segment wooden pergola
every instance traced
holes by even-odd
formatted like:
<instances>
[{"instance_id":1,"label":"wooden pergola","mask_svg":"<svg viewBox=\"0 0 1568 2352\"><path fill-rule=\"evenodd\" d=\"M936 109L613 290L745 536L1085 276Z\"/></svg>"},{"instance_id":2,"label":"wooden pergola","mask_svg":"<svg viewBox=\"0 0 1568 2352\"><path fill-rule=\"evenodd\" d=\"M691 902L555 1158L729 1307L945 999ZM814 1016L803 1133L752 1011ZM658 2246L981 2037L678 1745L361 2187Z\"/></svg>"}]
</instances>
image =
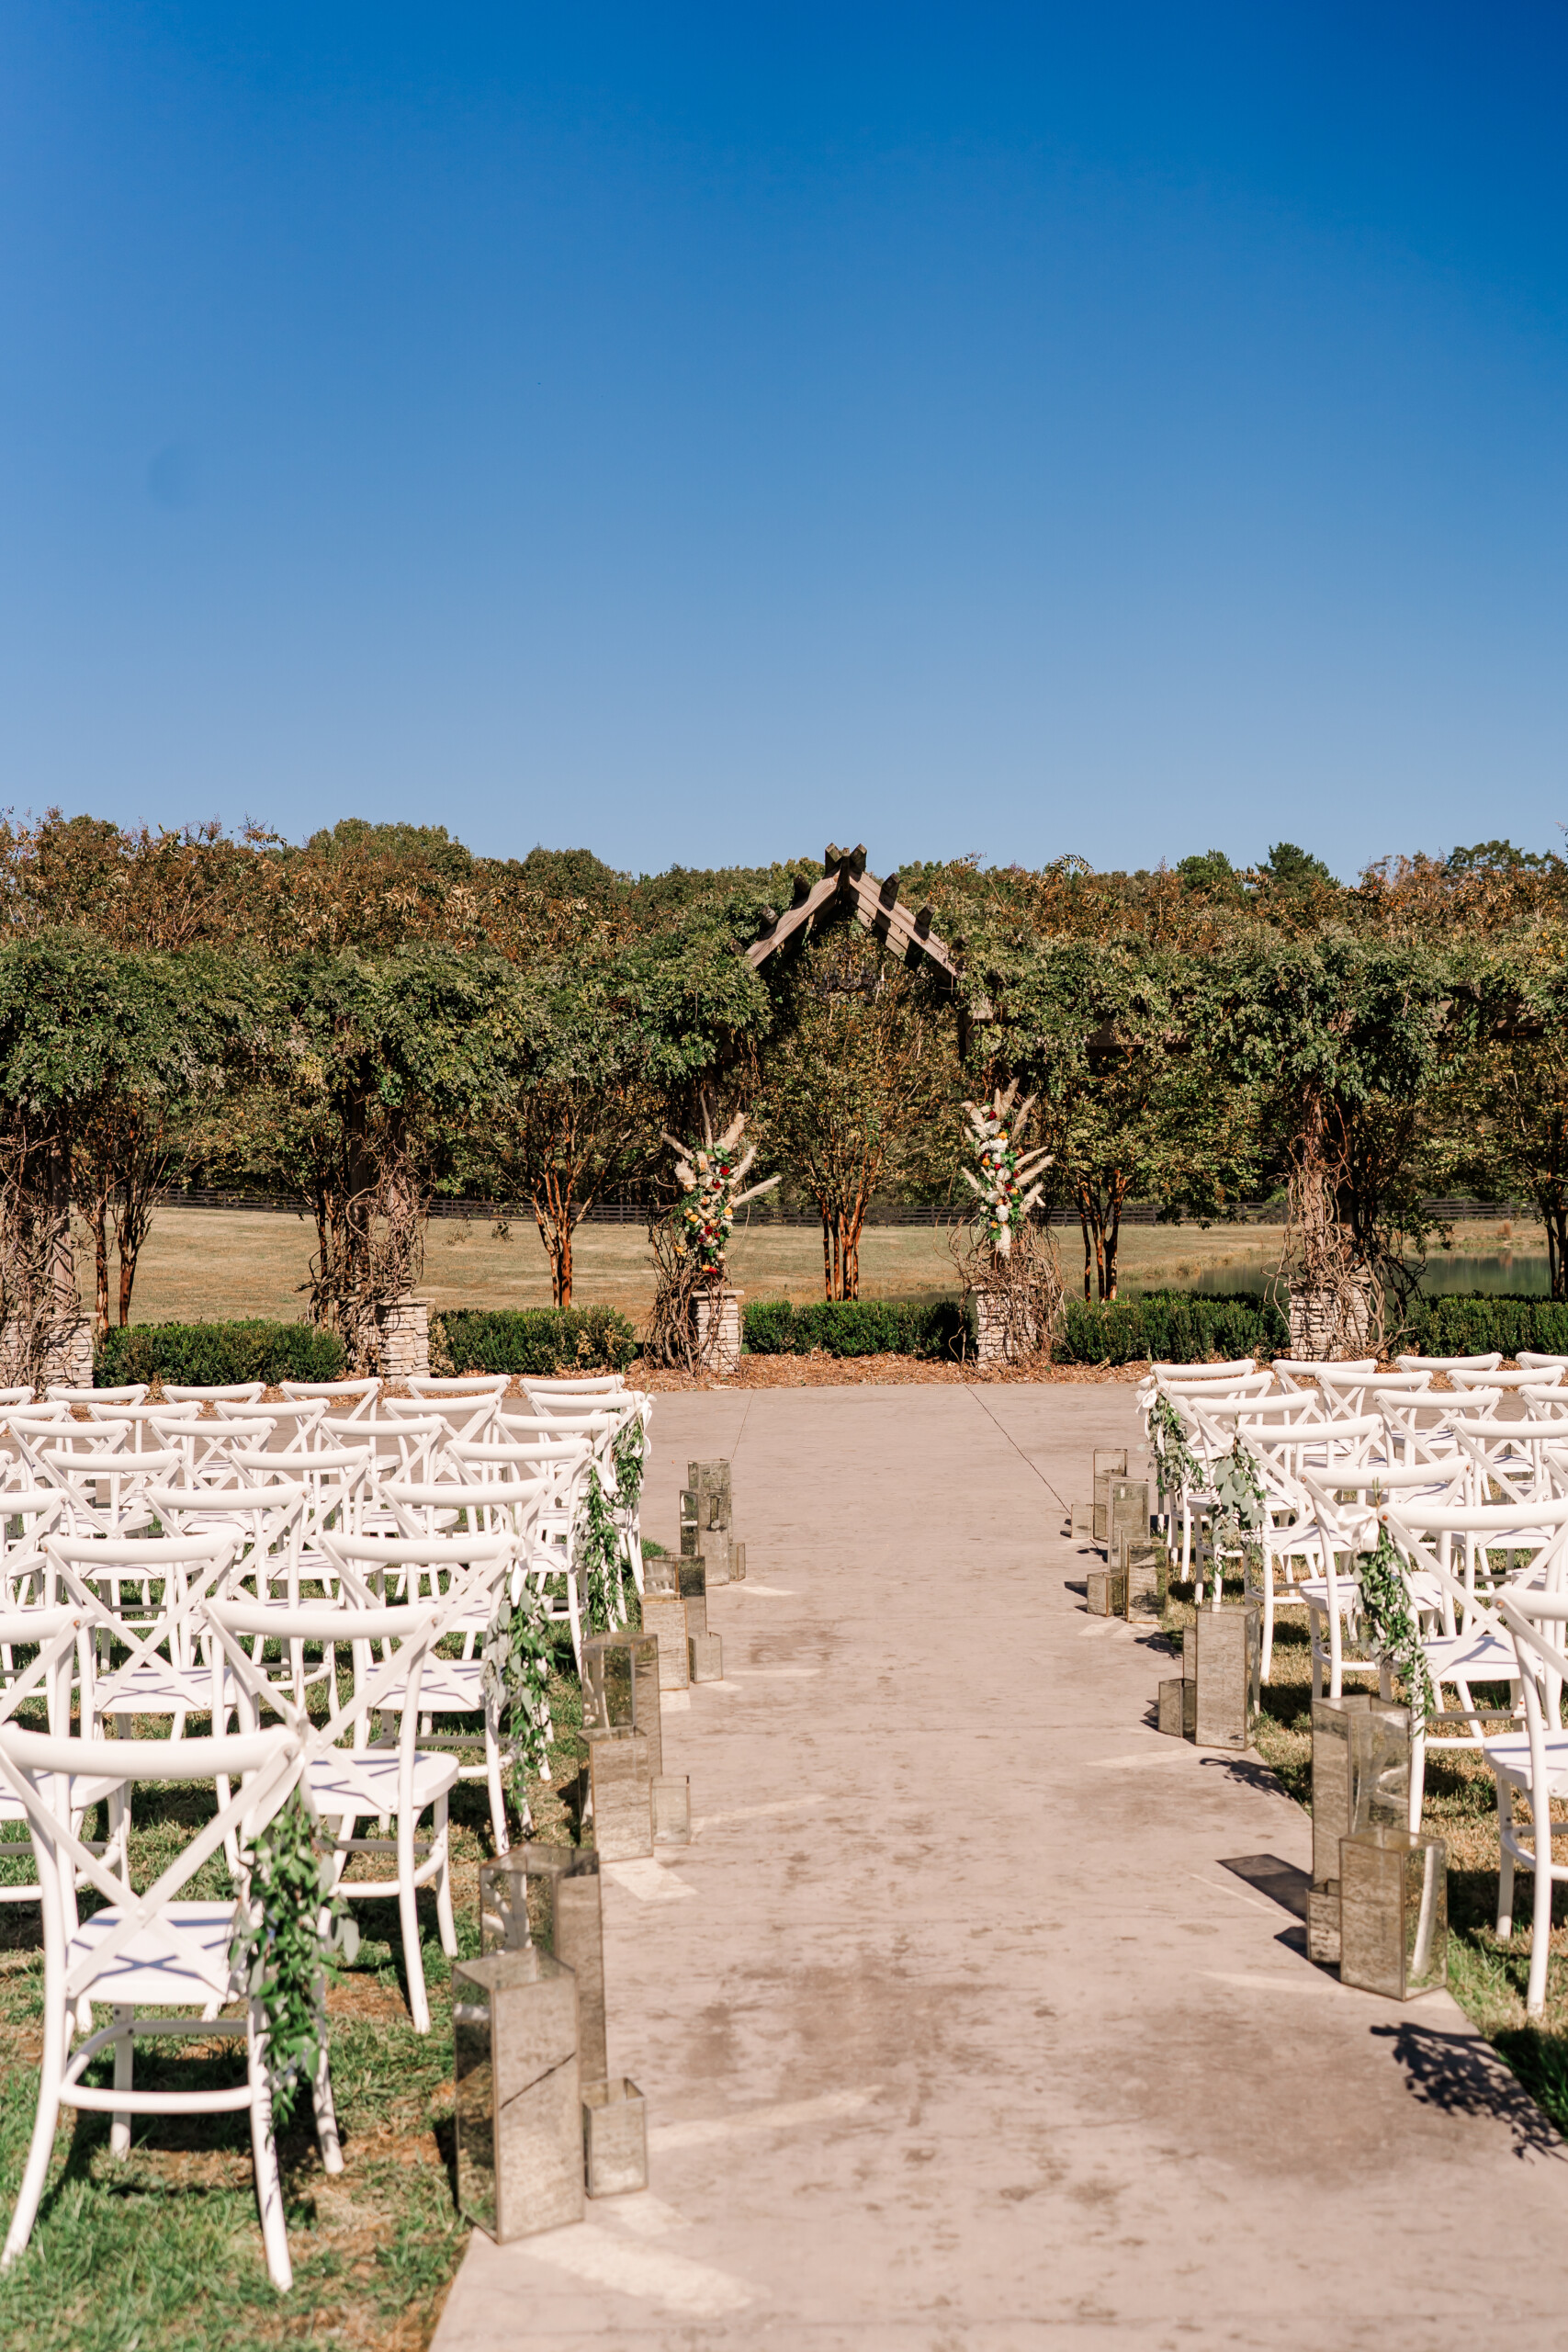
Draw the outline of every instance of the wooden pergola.
<instances>
[{"instance_id":1,"label":"wooden pergola","mask_svg":"<svg viewBox=\"0 0 1568 2352\"><path fill-rule=\"evenodd\" d=\"M825 852L823 877L813 886L798 880L792 906L782 914L773 914L769 926L744 952L754 969L790 943L797 950L818 925L841 910L847 911L912 970L925 960L938 967L950 983L956 981L958 969L946 945L931 931L932 911L929 906L912 911L899 900L900 877L896 874L882 881L867 872L864 844L845 852L829 843Z\"/></svg>"}]
</instances>

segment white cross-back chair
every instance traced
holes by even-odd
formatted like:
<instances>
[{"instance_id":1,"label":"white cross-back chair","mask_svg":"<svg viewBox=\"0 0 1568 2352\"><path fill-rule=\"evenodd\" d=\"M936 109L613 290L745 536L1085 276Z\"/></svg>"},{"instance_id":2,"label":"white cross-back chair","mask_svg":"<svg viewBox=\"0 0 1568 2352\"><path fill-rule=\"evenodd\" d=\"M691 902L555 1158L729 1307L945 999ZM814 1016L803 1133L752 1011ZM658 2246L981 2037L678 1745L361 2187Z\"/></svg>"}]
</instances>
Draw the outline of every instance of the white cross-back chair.
<instances>
[{"instance_id":1,"label":"white cross-back chair","mask_svg":"<svg viewBox=\"0 0 1568 2352\"><path fill-rule=\"evenodd\" d=\"M58 1485L68 1497L67 1515L74 1530L112 1540L127 1537L152 1525L152 1515L145 1497L150 1487L175 1481L182 1474L185 1459L178 1449L130 1451L122 1447L97 1455L46 1444L38 1447L39 1476L43 1482Z\"/></svg>"},{"instance_id":2,"label":"white cross-back chair","mask_svg":"<svg viewBox=\"0 0 1568 2352\"><path fill-rule=\"evenodd\" d=\"M111 2151L128 2153L131 2117L248 2112L258 2205L269 2274L281 2291L293 2283L274 2140L264 2034L259 2008L249 1999L243 2019L217 2014L234 1996L230 1960L235 1902L191 1899L182 1891L229 1838L247 1846L286 1802L300 1777L300 1744L287 1726L233 1737L183 1741L62 1739L0 1724L0 1783L25 1809L39 1868L45 1944L44 2032L38 2109L29 2153L2 2260L8 2265L26 2248L37 2215L61 2106L111 2114ZM94 1792L149 1781L212 1781L232 1792L146 1893L138 1894L74 1834L70 1825L85 1785ZM133 2078L137 2038L209 2041L216 2036L243 2037L247 2074L239 2086L182 2090L137 2089ZM324 2055L311 2089L323 2165L332 2173L342 2166ZM114 2086L90 2086L84 2075L100 2052L113 2049ZM74 1888L84 1881L107 1899L105 1908L78 1920ZM110 2008L110 2023L76 2040L88 2004ZM175 2009L199 2008L199 2018L168 2014Z\"/></svg>"},{"instance_id":3,"label":"white cross-back chair","mask_svg":"<svg viewBox=\"0 0 1568 2352\"><path fill-rule=\"evenodd\" d=\"M52 1532L44 1544L63 1592L93 1620L97 1666L86 1723L125 1730L136 1716L170 1716L172 1739L181 1739L188 1714L207 1713L211 1698L209 1662L202 1645L205 1600L221 1586L240 1550L235 1535L214 1531L197 1536L99 1540ZM133 1611L124 1607L126 1585L140 1587L140 1603ZM118 1646L127 1653L121 1660L112 1655ZM151 1597L152 1585L160 1587L156 1601Z\"/></svg>"},{"instance_id":4,"label":"white cross-back chair","mask_svg":"<svg viewBox=\"0 0 1568 2352\"><path fill-rule=\"evenodd\" d=\"M1532 1939L1527 1993L1527 2013L1539 2018L1544 2012L1550 1956L1553 1886L1568 1880L1568 1861L1556 1860L1551 1840L1568 1832L1568 1825L1551 1821L1551 1801L1568 1797L1568 1737L1561 1724L1561 1697L1568 1668L1563 1641L1568 1633L1568 1593L1512 1589L1497 1598L1497 1618L1511 1642L1524 1713L1524 1730L1486 1739L1483 1751L1495 1777L1498 1792L1500 1860L1496 1933L1501 1941L1512 1938L1515 1874L1521 1867L1533 1874ZM1528 1842L1514 1814L1515 1801L1521 1795L1529 1804L1530 1826Z\"/></svg>"},{"instance_id":5,"label":"white cross-back chair","mask_svg":"<svg viewBox=\"0 0 1568 2352\"><path fill-rule=\"evenodd\" d=\"M486 1782L496 1849L505 1852L509 1843L502 1776L515 1759L483 1690L482 1643L522 1544L511 1528L481 1532L477 1529L461 1534L361 1534L325 1538L325 1547L339 1566L345 1596L354 1595L362 1608L382 1605L391 1584L399 1600L416 1606L442 1607L456 1578L466 1579L469 1597L461 1610L445 1611L446 1638L457 1637L462 1645L459 1657L427 1655L421 1672L418 1694L419 1740L422 1750L447 1750L458 1759L458 1779ZM479 1730L435 1729L439 1718L479 1716ZM406 1689L394 1693L385 1713L398 1715L407 1702ZM367 1728L362 1717L357 1736L363 1739Z\"/></svg>"},{"instance_id":6,"label":"white cross-back chair","mask_svg":"<svg viewBox=\"0 0 1568 2352\"><path fill-rule=\"evenodd\" d=\"M1295 1589L1308 1613L1313 1697L1340 1698L1346 1675L1368 1678L1385 1687L1388 1676L1381 1657L1357 1658L1346 1656L1346 1634L1358 1624L1361 1612L1359 1557L1376 1548L1380 1518L1393 1498L1432 1498L1446 1505L1463 1499L1465 1472L1462 1463L1452 1459L1437 1464L1338 1461L1328 1466L1303 1463L1299 1473L1320 1537L1321 1576L1309 1577Z\"/></svg>"},{"instance_id":7,"label":"white cross-back chair","mask_svg":"<svg viewBox=\"0 0 1568 2352\"><path fill-rule=\"evenodd\" d=\"M76 1426L100 1430L124 1427L127 1450L134 1453L146 1450L160 1450L171 1441L160 1435L160 1426L196 1424L200 1409L196 1403L107 1404L95 1408L88 1422Z\"/></svg>"},{"instance_id":8,"label":"white cross-back chair","mask_svg":"<svg viewBox=\"0 0 1568 2352\"><path fill-rule=\"evenodd\" d=\"M326 1824L336 1866L335 1891L347 1900L397 1900L414 2028L423 2034L431 2029L418 1929L417 1893L427 1885L434 1892L442 1949L452 1958L457 1950L449 1882L448 1797L458 1778L458 1758L448 1751L421 1748L418 1738L421 1683L435 1643L474 1599L465 1577L434 1606L301 1605L299 1609L264 1610L248 1600L209 1600L207 1615L234 1671L234 1694L243 1725L257 1723L264 1703L294 1725L302 1743L304 1780L312 1811ZM324 1724L310 1724L287 1685L260 1675L243 1645L259 1634L282 1644L348 1644L353 1668L354 1691L336 1705ZM392 1858L391 1878L345 1880L342 1875L352 1857L359 1854ZM398 1735L390 1745L369 1742L369 1722L380 1714L398 1715ZM359 1838L356 1826L365 1819L397 1825L391 1837ZM426 1813L432 1816L428 1832L419 1827ZM489 1575L489 1562L469 1576Z\"/></svg>"},{"instance_id":9,"label":"white cross-back chair","mask_svg":"<svg viewBox=\"0 0 1568 2352\"><path fill-rule=\"evenodd\" d=\"M1568 1535L1568 1500L1531 1508L1528 1521L1515 1507L1393 1493L1381 1511L1399 1553L1437 1705L1427 1718L1413 1704L1409 1826L1419 1826L1427 1755L1450 1747L1476 1752L1496 1736L1497 1722L1511 1722L1518 1710L1511 1690L1517 1680L1517 1661L1490 1606L1501 1590L1524 1592L1562 1588ZM1479 1702L1473 1687L1496 1683L1510 1685L1509 1703L1501 1710ZM1467 1546L1466 1572L1461 1578L1454 1570L1453 1547L1457 1539ZM1515 1563L1505 1575L1490 1576L1491 1558L1499 1551ZM1445 1691L1457 1693L1458 1706L1445 1704Z\"/></svg>"},{"instance_id":10,"label":"white cross-back chair","mask_svg":"<svg viewBox=\"0 0 1568 2352\"><path fill-rule=\"evenodd\" d=\"M36 1655L21 1668L13 1668L0 1694L0 1723L12 1721L25 1702L42 1702L48 1732L60 1738L70 1736L73 1682L90 1692L92 1662L85 1618L74 1608L66 1606L0 1611L0 1640L9 1659L22 1647L36 1647ZM0 1903L31 1903L39 1900L40 1889L36 1873L31 1881L0 1885ZM19 1799L0 1786L0 1823L11 1828L26 1826L27 1813ZM29 1849L19 1840L9 1838L0 1848L0 1854L12 1862Z\"/></svg>"},{"instance_id":11,"label":"white cross-back chair","mask_svg":"<svg viewBox=\"0 0 1568 2352\"><path fill-rule=\"evenodd\" d=\"M455 1443L451 1450L454 1464L472 1486L484 1489L489 1508L505 1510L526 1542L524 1568L541 1597L548 1619L569 1625L576 1667L581 1674L583 1600L575 1552L575 1525L594 1454L585 1440L574 1435L530 1442ZM542 1498L536 1490L541 1476L548 1481Z\"/></svg>"}]
</instances>

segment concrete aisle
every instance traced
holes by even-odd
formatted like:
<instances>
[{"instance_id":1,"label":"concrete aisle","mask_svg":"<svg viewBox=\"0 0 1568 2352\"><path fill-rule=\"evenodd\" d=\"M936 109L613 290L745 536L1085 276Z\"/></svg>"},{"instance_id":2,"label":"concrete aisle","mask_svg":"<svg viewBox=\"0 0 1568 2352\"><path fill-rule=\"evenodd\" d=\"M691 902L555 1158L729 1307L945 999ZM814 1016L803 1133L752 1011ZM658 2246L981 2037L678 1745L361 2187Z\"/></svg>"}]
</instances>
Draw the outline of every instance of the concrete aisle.
<instances>
[{"instance_id":1,"label":"concrete aisle","mask_svg":"<svg viewBox=\"0 0 1568 2352\"><path fill-rule=\"evenodd\" d=\"M668 1543L687 1455L730 1454L750 1577L710 1604L729 1678L665 1716L666 1769L690 1772L699 1838L679 1860L612 1869L604 1888L612 2065L644 2088L652 2122L650 2193L592 2206L586 2224L500 2250L476 2233L436 2335L437 2352L496 2352L499 2346L807 2347L817 2352L950 2352L950 2347L1190 2346L1559 2347L1568 2335L1565 2151L1442 1995L1404 2008L1348 1991L1306 1961L1293 1918L1218 1864L1229 1856L1310 1861L1309 1822L1251 1767L1160 1738L1145 1721L1167 1655L1082 1609L1083 1556L1061 1535L1061 1501L1086 1491L1090 1448L1135 1436L1125 1388L913 1386L660 1397L646 1525Z\"/></svg>"}]
</instances>

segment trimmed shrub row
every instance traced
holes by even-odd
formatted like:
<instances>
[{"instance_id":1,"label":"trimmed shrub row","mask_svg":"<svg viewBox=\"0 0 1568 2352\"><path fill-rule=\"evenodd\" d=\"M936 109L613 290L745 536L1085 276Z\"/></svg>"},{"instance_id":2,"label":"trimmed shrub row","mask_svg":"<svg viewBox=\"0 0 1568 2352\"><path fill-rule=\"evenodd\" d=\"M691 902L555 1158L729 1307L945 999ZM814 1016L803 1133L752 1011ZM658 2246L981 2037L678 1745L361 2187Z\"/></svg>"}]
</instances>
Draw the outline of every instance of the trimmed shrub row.
<instances>
[{"instance_id":1,"label":"trimmed shrub row","mask_svg":"<svg viewBox=\"0 0 1568 2352\"><path fill-rule=\"evenodd\" d=\"M571 1373L624 1372L637 1352L637 1337L626 1317L606 1306L518 1310L448 1310L430 1317L432 1361L444 1352L458 1375L470 1373L549 1375Z\"/></svg>"},{"instance_id":2,"label":"trimmed shrub row","mask_svg":"<svg viewBox=\"0 0 1568 2352\"><path fill-rule=\"evenodd\" d=\"M255 1320L209 1323L142 1325L109 1329L95 1351L95 1384L102 1388L158 1380L177 1385L224 1385L260 1380L274 1385L287 1379L313 1382L332 1380L344 1374L344 1352L340 1340L308 1324Z\"/></svg>"},{"instance_id":3,"label":"trimmed shrub row","mask_svg":"<svg viewBox=\"0 0 1568 2352\"><path fill-rule=\"evenodd\" d=\"M927 1358L957 1359L967 1345L967 1322L960 1301L944 1300L926 1305L874 1301L838 1302L799 1306L788 1301L759 1302L743 1309L744 1347L755 1354L804 1354L818 1350L844 1359L887 1352Z\"/></svg>"},{"instance_id":4,"label":"trimmed shrub row","mask_svg":"<svg viewBox=\"0 0 1568 2352\"><path fill-rule=\"evenodd\" d=\"M1513 1358L1521 1349L1551 1354L1568 1354L1568 1303L1533 1295L1454 1294L1415 1302L1400 1347L1405 1351L1440 1358L1496 1351Z\"/></svg>"},{"instance_id":5,"label":"trimmed shrub row","mask_svg":"<svg viewBox=\"0 0 1568 2352\"><path fill-rule=\"evenodd\" d=\"M1153 1360L1188 1363L1253 1356L1268 1357L1287 1351L1288 1326L1283 1313L1271 1302L1253 1293L1210 1296L1166 1290L1105 1303L1068 1300L1053 1351L1057 1362L1099 1364Z\"/></svg>"},{"instance_id":6,"label":"trimmed shrub row","mask_svg":"<svg viewBox=\"0 0 1568 2352\"><path fill-rule=\"evenodd\" d=\"M1253 1355L1264 1359L1288 1351L1288 1323L1279 1306L1252 1293L1209 1297L1171 1291L1103 1304L1068 1301L1054 1352L1058 1362L1100 1364L1145 1361L1198 1362ZM1568 1355L1568 1304L1532 1295L1443 1295L1414 1301L1404 1330L1393 1343L1395 1350L1438 1358L1497 1351L1513 1358L1522 1350Z\"/></svg>"}]
</instances>

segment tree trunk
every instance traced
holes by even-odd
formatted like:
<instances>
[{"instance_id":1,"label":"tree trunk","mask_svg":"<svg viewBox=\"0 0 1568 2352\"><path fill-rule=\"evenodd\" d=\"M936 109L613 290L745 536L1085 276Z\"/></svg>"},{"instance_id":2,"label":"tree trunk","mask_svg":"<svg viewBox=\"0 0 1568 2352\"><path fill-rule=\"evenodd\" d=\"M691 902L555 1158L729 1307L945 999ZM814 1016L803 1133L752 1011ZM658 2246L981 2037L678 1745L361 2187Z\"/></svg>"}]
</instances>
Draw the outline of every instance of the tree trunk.
<instances>
[{"instance_id":1,"label":"tree trunk","mask_svg":"<svg viewBox=\"0 0 1568 2352\"><path fill-rule=\"evenodd\" d=\"M572 1296L574 1218L570 1190L565 1192L554 1172L547 1174L531 1191L530 1199L536 1223L550 1265L553 1306L570 1307Z\"/></svg>"},{"instance_id":2,"label":"tree trunk","mask_svg":"<svg viewBox=\"0 0 1568 2352\"><path fill-rule=\"evenodd\" d=\"M51 1224L50 1269L51 1302L55 1317L74 1321L81 1313L70 1224L71 1196L71 1146L68 1136L57 1136L50 1152Z\"/></svg>"},{"instance_id":3,"label":"tree trunk","mask_svg":"<svg viewBox=\"0 0 1568 2352\"><path fill-rule=\"evenodd\" d=\"M1551 1200L1543 1199L1540 1204L1547 1235L1551 1295L1554 1302L1568 1298L1568 1204L1560 1194Z\"/></svg>"},{"instance_id":4,"label":"tree trunk","mask_svg":"<svg viewBox=\"0 0 1568 2352\"><path fill-rule=\"evenodd\" d=\"M92 1221L95 1253L95 1340L102 1340L108 1327L108 1247L107 1205L99 1199ZM128 1318L122 1309L119 1319L123 1325ZM124 1292L123 1261L121 1274L121 1291Z\"/></svg>"},{"instance_id":5,"label":"tree trunk","mask_svg":"<svg viewBox=\"0 0 1568 2352\"><path fill-rule=\"evenodd\" d=\"M866 1214L867 1203L863 1189L857 1196L850 1211L846 1214L843 1251L841 1296L846 1300L859 1300L859 1245Z\"/></svg>"},{"instance_id":6,"label":"tree trunk","mask_svg":"<svg viewBox=\"0 0 1568 2352\"><path fill-rule=\"evenodd\" d=\"M1125 1187L1119 1183L1113 1193L1105 1246L1106 1282L1105 1297L1113 1301L1117 1295L1117 1260L1119 1246L1120 1218Z\"/></svg>"},{"instance_id":7,"label":"tree trunk","mask_svg":"<svg viewBox=\"0 0 1568 2352\"><path fill-rule=\"evenodd\" d=\"M1086 1304L1091 1301L1091 1275L1094 1256L1089 1215L1083 1204L1083 1196L1080 1191L1079 1204L1080 1224L1084 1248L1083 1295Z\"/></svg>"}]
</instances>

